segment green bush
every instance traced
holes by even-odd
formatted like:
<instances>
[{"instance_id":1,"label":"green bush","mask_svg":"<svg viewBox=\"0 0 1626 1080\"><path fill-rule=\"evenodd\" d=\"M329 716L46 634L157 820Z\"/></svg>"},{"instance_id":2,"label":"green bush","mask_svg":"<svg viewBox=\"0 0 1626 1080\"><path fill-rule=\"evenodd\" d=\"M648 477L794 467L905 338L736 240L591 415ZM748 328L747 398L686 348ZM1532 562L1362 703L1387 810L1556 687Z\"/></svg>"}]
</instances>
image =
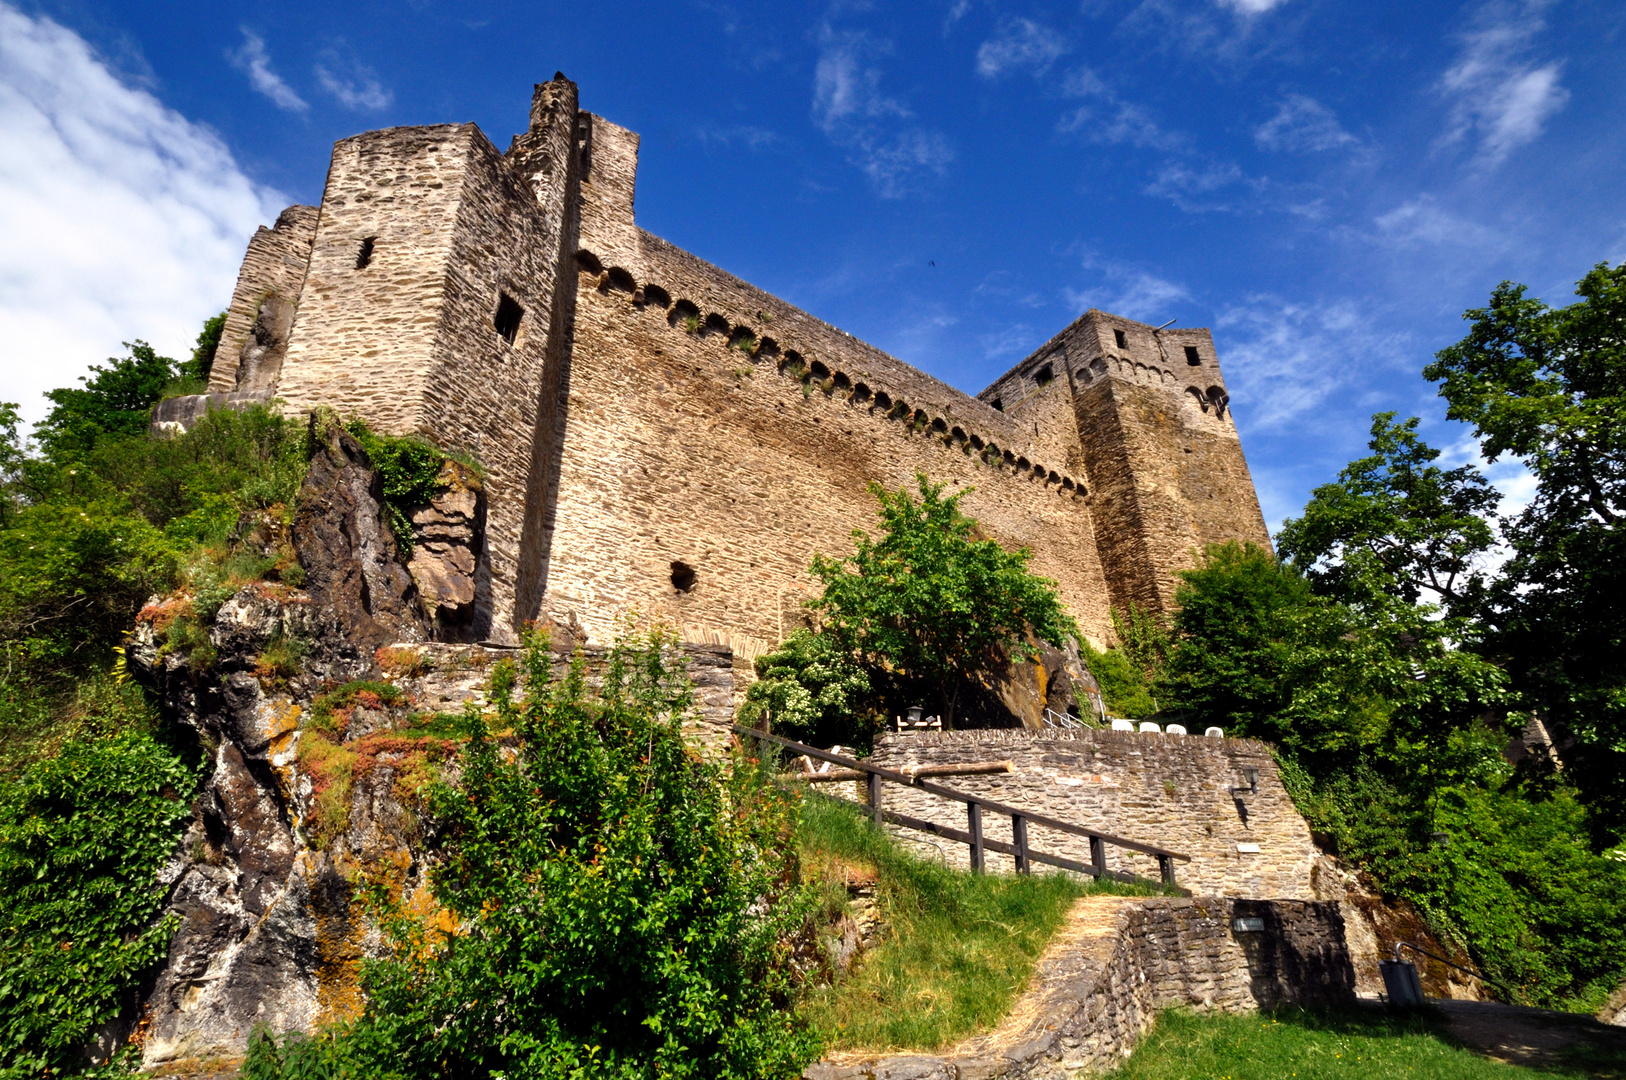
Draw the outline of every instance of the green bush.
<instances>
[{"instance_id":1,"label":"green bush","mask_svg":"<svg viewBox=\"0 0 1626 1080\"><path fill-rule=\"evenodd\" d=\"M494 672L491 693L500 724L513 730L512 750L494 739L478 709L467 710L460 782L430 789L436 853L431 892L445 915L432 919L391 893L398 883L375 879L369 892L394 954L365 968L366 1011L356 1022L322 1039L321 1067L355 1077L781 1077L794 1075L813 1058L817 1045L789 1011L794 987L785 937L803 921L805 905L792 873L790 804L745 764L730 768L701 762L684 742L680 726L692 713L692 689L673 660L669 638L627 637L612 648L599 692L591 693L580 661L555 685L546 643L531 637L524 657L525 699L513 701L517 670L507 663ZM291 1076L288 1045L263 1047L252 1060L257 1077Z\"/></svg>"},{"instance_id":2,"label":"green bush","mask_svg":"<svg viewBox=\"0 0 1626 1080\"><path fill-rule=\"evenodd\" d=\"M766 717L775 733L798 741L823 747L841 744L868 752L885 720L870 707L871 680L866 672L828 636L802 628L791 635L774 651L755 659L756 681L748 689L740 717L741 724L752 725Z\"/></svg>"},{"instance_id":3,"label":"green bush","mask_svg":"<svg viewBox=\"0 0 1626 1080\"><path fill-rule=\"evenodd\" d=\"M7 1075L38 1075L48 1070L76 1071L84 1065L80 1054L94 1028L118 1013L121 996L162 960L176 925L173 918L159 918L164 897L155 874L174 851L188 810L195 774L172 752L144 734L126 734L65 744L57 756L34 763L17 780L0 785L0 1071Z\"/></svg>"},{"instance_id":4,"label":"green bush","mask_svg":"<svg viewBox=\"0 0 1626 1080\"><path fill-rule=\"evenodd\" d=\"M393 532L404 554L409 557L414 547L410 511L428 504L439 488L437 479L449 458L448 454L422 438L414 436L386 436L373 433L362 420L355 419L345 425L347 431L363 446L373 467L380 474L385 509Z\"/></svg>"}]
</instances>

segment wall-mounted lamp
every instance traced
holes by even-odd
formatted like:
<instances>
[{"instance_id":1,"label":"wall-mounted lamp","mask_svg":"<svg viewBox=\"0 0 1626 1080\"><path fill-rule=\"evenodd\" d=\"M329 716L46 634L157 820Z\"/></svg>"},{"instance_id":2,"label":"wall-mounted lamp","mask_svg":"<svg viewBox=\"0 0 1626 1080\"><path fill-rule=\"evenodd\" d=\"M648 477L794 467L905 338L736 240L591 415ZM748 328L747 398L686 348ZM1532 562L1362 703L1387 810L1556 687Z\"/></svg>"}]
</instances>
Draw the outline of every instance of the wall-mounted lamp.
<instances>
[{"instance_id":1,"label":"wall-mounted lamp","mask_svg":"<svg viewBox=\"0 0 1626 1080\"><path fill-rule=\"evenodd\" d=\"M1238 794L1244 792L1257 795L1259 770L1253 767L1243 768L1243 774L1247 785L1240 787L1234 787L1230 789L1233 794Z\"/></svg>"},{"instance_id":2,"label":"wall-mounted lamp","mask_svg":"<svg viewBox=\"0 0 1626 1080\"><path fill-rule=\"evenodd\" d=\"M1435 831L1430 833L1431 842L1436 846L1444 847L1449 845L1450 840L1450 833Z\"/></svg>"}]
</instances>

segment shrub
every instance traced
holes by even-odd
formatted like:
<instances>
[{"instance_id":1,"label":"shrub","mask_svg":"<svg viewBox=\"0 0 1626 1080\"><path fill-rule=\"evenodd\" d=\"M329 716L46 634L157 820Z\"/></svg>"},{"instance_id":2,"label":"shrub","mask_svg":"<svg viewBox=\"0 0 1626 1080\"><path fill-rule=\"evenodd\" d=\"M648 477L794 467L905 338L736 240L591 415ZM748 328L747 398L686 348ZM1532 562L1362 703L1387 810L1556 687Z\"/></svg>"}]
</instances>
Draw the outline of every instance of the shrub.
<instances>
[{"instance_id":1,"label":"shrub","mask_svg":"<svg viewBox=\"0 0 1626 1080\"><path fill-rule=\"evenodd\" d=\"M74 1071L84 1064L80 1054L94 1028L117 1014L121 996L163 958L176 924L173 918L158 919L164 899L155 874L175 849L195 777L180 759L147 735L125 734L65 745L59 755L34 763L15 781L0 786L0 1070L33 1076L49 1070Z\"/></svg>"},{"instance_id":2,"label":"shrub","mask_svg":"<svg viewBox=\"0 0 1626 1080\"><path fill-rule=\"evenodd\" d=\"M775 732L798 741L820 746L843 745L868 750L885 719L868 707L871 683L867 674L827 636L803 629L795 632L774 651L757 658L754 665L758 680L749 687L741 714L741 723L751 725L766 717Z\"/></svg>"}]
</instances>

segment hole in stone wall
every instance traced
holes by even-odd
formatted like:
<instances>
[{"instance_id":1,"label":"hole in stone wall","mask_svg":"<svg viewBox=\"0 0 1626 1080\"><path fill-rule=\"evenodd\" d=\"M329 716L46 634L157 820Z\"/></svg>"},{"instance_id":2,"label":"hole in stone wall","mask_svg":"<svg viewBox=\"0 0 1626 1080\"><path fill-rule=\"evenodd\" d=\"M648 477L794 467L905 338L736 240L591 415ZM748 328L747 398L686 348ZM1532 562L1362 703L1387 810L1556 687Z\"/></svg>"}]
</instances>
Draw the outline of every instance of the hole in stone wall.
<instances>
[{"instance_id":1,"label":"hole in stone wall","mask_svg":"<svg viewBox=\"0 0 1626 1080\"><path fill-rule=\"evenodd\" d=\"M1063 478L1061 485L1063 491L1068 492L1072 492L1075 487L1073 480L1070 478Z\"/></svg>"},{"instance_id":2,"label":"hole in stone wall","mask_svg":"<svg viewBox=\"0 0 1626 1080\"><path fill-rule=\"evenodd\" d=\"M875 392L874 401L875 406L883 410L890 410L892 402L888 394L883 391Z\"/></svg>"},{"instance_id":3,"label":"hole in stone wall","mask_svg":"<svg viewBox=\"0 0 1626 1080\"><path fill-rule=\"evenodd\" d=\"M678 300L672 307L668 317L669 324L692 333L698 331L700 327L700 312L697 306L688 300Z\"/></svg>"},{"instance_id":4,"label":"hole in stone wall","mask_svg":"<svg viewBox=\"0 0 1626 1080\"><path fill-rule=\"evenodd\" d=\"M653 284L646 284L643 289L646 302L653 303L662 308L670 307L671 301L670 294L661 286Z\"/></svg>"},{"instance_id":5,"label":"hole in stone wall","mask_svg":"<svg viewBox=\"0 0 1626 1080\"><path fill-rule=\"evenodd\" d=\"M852 384L850 379L845 372L838 371L834 375L832 381L834 390L842 392L847 392L851 390Z\"/></svg>"},{"instance_id":6,"label":"hole in stone wall","mask_svg":"<svg viewBox=\"0 0 1626 1080\"><path fill-rule=\"evenodd\" d=\"M608 287L631 293L636 292L636 283L630 272L620 267L610 267Z\"/></svg>"},{"instance_id":7,"label":"hole in stone wall","mask_svg":"<svg viewBox=\"0 0 1626 1080\"><path fill-rule=\"evenodd\" d=\"M602 263L592 252L582 248L577 252L575 257L578 265L581 269L596 276L603 271Z\"/></svg>"},{"instance_id":8,"label":"hole in stone wall","mask_svg":"<svg viewBox=\"0 0 1626 1080\"><path fill-rule=\"evenodd\" d=\"M796 377L800 377L804 373L805 363L802 356L794 349L785 351L783 359L780 365L780 370L788 373Z\"/></svg>"},{"instance_id":9,"label":"hole in stone wall","mask_svg":"<svg viewBox=\"0 0 1626 1080\"><path fill-rule=\"evenodd\" d=\"M934 435L941 436L947 436L948 426L942 418L935 418L930 421L930 429ZM917 419L924 424L925 418L925 413L917 413Z\"/></svg>"},{"instance_id":10,"label":"hole in stone wall","mask_svg":"<svg viewBox=\"0 0 1626 1080\"><path fill-rule=\"evenodd\" d=\"M494 327L499 335L511 345L515 342L524 314L524 310L521 305L506 293L501 293L493 320Z\"/></svg>"},{"instance_id":11,"label":"hole in stone wall","mask_svg":"<svg viewBox=\"0 0 1626 1080\"><path fill-rule=\"evenodd\" d=\"M993 408L999 411L1003 411L1003 403L1001 398L996 397L989 403Z\"/></svg>"},{"instance_id":12,"label":"hole in stone wall","mask_svg":"<svg viewBox=\"0 0 1626 1080\"><path fill-rule=\"evenodd\" d=\"M729 334L727 345L731 348L737 349L751 356L755 357L760 350L760 342L750 328L740 325L733 328Z\"/></svg>"},{"instance_id":13,"label":"hole in stone wall","mask_svg":"<svg viewBox=\"0 0 1626 1080\"><path fill-rule=\"evenodd\" d=\"M967 434L962 428L955 426L950 432L950 438L953 443L964 445L967 441Z\"/></svg>"},{"instance_id":14,"label":"hole in stone wall","mask_svg":"<svg viewBox=\"0 0 1626 1080\"><path fill-rule=\"evenodd\" d=\"M969 441L973 450L980 451L984 448L984 441L977 434L972 434Z\"/></svg>"},{"instance_id":15,"label":"hole in stone wall","mask_svg":"<svg viewBox=\"0 0 1626 1080\"><path fill-rule=\"evenodd\" d=\"M1052 469L1047 476L1047 483L1061 485L1061 478L1059 474Z\"/></svg>"},{"instance_id":16,"label":"hole in stone wall","mask_svg":"<svg viewBox=\"0 0 1626 1080\"><path fill-rule=\"evenodd\" d=\"M1184 346L1184 351L1187 364L1193 366L1199 366L1202 361L1196 346Z\"/></svg>"},{"instance_id":17,"label":"hole in stone wall","mask_svg":"<svg viewBox=\"0 0 1626 1080\"><path fill-rule=\"evenodd\" d=\"M673 561L670 568L671 572L670 579L673 586L679 592L686 593L690 592L695 588L698 578L696 570L683 561Z\"/></svg>"},{"instance_id":18,"label":"hole in stone wall","mask_svg":"<svg viewBox=\"0 0 1626 1080\"><path fill-rule=\"evenodd\" d=\"M1007 450L1003 453L1002 458L1005 463L1014 467L1017 463L1017 459L1015 455L1012 451Z\"/></svg>"},{"instance_id":19,"label":"hole in stone wall","mask_svg":"<svg viewBox=\"0 0 1626 1080\"><path fill-rule=\"evenodd\" d=\"M725 318L716 313L711 313L706 317L702 331L702 335L718 334L727 335L729 331L729 323Z\"/></svg>"},{"instance_id":20,"label":"hole in stone wall","mask_svg":"<svg viewBox=\"0 0 1626 1080\"><path fill-rule=\"evenodd\" d=\"M374 252L376 237L364 237L361 242L355 265L356 269L363 269L369 266Z\"/></svg>"},{"instance_id":21,"label":"hole in stone wall","mask_svg":"<svg viewBox=\"0 0 1626 1080\"><path fill-rule=\"evenodd\" d=\"M903 419L911 416L911 409L906 403L900 400L895 402L888 414L889 419Z\"/></svg>"},{"instance_id":22,"label":"hole in stone wall","mask_svg":"<svg viewBox=\"0 0 1626 1080\"><path fill-rule=\"evenodd\" d=\"M1043 387L1054 381L1055 377L1053 365L1046 364L1034 372L1033 378L1035 382L1039 387Z\"/></svg>"},{"instance_id":23,"label":"hole in stone wall","mask_svg":"<svg viewBox=\"0 0 1626 1080\"><path fill-rule=\"evenodd\" d=\"M1119 349L1127 349L1127 334L1121 329L1113 329L1114 337L1116 345Z\"/></svg>"},{"instance_id":24,"label":"hole in stone wall","mask_svg":"<svg viewBox=\"0 0 1626 1080\"><path fill-rule=\"evenodd\" d=\"M851 398L851 402L856 405L862 405L870 401L872 397L870 389L866 384L859 382L853 389Z\"/></svg>"},{"instance_id":25,"label":"hole in stone wall","mask_svg":"<svg viewBox=\"0 0 1626 1080\"><path fill-rule=\"evenodd\" d=\"M758 359L777 358L780 354L780 346L775 340L769 337L761 337L756 355Z\"/></svg>"},{"instance_id":26,"label":"hole in stone wall","mask_svg":"<svg viewBox=\"0 0 1626 1080\"><path fill-rule=\"evenodd\" d=\"M814 360L810 367L810 373L813 379L821 382L830 377L830 371L826 365L820 361Z\"/></svg>"}]
</instances>

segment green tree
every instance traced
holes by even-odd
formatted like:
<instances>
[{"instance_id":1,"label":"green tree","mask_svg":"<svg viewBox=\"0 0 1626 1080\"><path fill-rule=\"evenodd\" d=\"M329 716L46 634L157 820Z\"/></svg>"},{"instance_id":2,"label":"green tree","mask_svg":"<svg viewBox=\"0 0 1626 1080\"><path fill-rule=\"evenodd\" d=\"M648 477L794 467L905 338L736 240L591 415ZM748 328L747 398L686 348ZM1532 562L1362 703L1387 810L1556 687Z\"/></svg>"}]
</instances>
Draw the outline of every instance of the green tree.
<instances>
[{"instance_id":1,"label":"green tree","mask_svg":"<svg viewBox=\"0 0 1626 1080\"><path fill-rule=\"evenodd\" d=\"M1461 341L1441 351L1423 373L1440 384L1450 417L1472 425L1487 461L1509 454L1523 462L1537 480L1534 499L1503 528L1511 554L1489 594L1487 620L1494 628L1486 649L1505 658L1520 692L1577 742L1566 769L1592 808L1598 846L1617 842L1626 828L1626 610L1619 598L1626 595L1626 319L1626 265L1598 265L1580 281L1577 302L1557 310L1525 295L1524 287L1505 282L1494 291L1487 307L1466 312L1472 328Z\"/></svg>"},{"instance_id":2,"label":"green tree","mask_svg":"<svg viewBox=\"0 0 1626 1080\"><path fill-rule=\"evenodd\" d=\"M1352 593L1345 580L1351 570L1346 555L1364 552L1387 579L1386 590L1409 603L1430 595L1457 612L1467 614L1483 593L1484 581L1476 563L1497 541L1490 522L1500 495L1471 464L1447 471L1434 464L1440 453L1417 437L1418 418L1396 423L1393 411L1373 415L1369 447L1374 453L1349 464L1335 482L1315 488L1302 517L1286 521L1277 539L1278 552L1303 570L1322 595L1347 596Z\"/></svg>"},{"instance_id":3,"label":"green tree","mask_svg":"<svg viewBox=\"0 0 1626 1080\"><path fill-rule=\"evenodd\" d=\"M918 473L919 500L904 489L893 493L873 484L885 533L879 540L855 529L856 553L844 560L815 555L810 571L824 583L823 594L809 605L822 616L823 628L842 648L868 667L902 673L939 694L945 726L952 726L962 678L1032 654L1028 633L1057 646L1080 633L1058 598L1055 583L1030 572L1028 551L1008 552L995 541L979 537L976 522L958 509L965 490L946 497L943 486Z\"/></svg>"},{"instance_id":4,"label":"green tree","mask_svg":"<svg viewBox=\"0 0 1626 1080\"><path fill-rule=\"evenodd\" d=\"M500 723L515 735L499 744L478 708L469 708L458 783L436 785L431 794L437 852L431 890L458 928L448 934L388 900L388 886L376 882L372 900L383 907L394 955L365 969L366 1012L332 1041L330 1057L353 1076L559 1078L773 1078L796 1075L813 1057L817 1045L789 1010L791 959L785 938L806 916L791 865L792 804L742 760L732 768L704 763L685 744L681 726L692 717L692 688L671 658L673 641L656 636L620 639L610 654L599 692L591 693L580 661L560 683L551 682L552 656L542 638L529 637L524 657L525 699L515 703L513 664L494 675L491 695ZM279 1076L277 1055L262 1046L252 1064L259 1076Z\"/></svg>"},{"instance_id":5,"label":"green tree","mask_svg":"<svg viewBox=\"0 0 1626 1080\"><path fill-rule=\"evenodd\" d=\"M223 332L227 312L222 312L205 320L189 359L177 365L177 374L179 379L192 385L192 392L203 392L207 384Z\"/></svg>"},{"instance_id":6,"label":"green tree","mask_svg":"<svg viewBox=\"0 0 1626 1080\"><path fill-rule=\"evenodd\" d=\"M175 361L157 354L145 341L126 342L130 356L110 359L107 365L91 365L92 375L81 377L84 387L55 389L44 394L54 405L44 421L35 429L35 437L50 456L60 459L89 451L101 438L140 435L147 430L151 408L177 376Z\"/></svg>"},{"instance_id":7,"label":"green tree","mask_svg":"<svg viewBox=\"0 0 1626 1080\"><path fill-rule=\"evenodd\" d=\"M842 745L868 751L884 721L868 701L873 687L868 674L830 636L799 628L776 649L755 659L756 681L749 687L739 721L748 726L766 718L776 733L814 746Z\"/></svg>"}]
</instances>

